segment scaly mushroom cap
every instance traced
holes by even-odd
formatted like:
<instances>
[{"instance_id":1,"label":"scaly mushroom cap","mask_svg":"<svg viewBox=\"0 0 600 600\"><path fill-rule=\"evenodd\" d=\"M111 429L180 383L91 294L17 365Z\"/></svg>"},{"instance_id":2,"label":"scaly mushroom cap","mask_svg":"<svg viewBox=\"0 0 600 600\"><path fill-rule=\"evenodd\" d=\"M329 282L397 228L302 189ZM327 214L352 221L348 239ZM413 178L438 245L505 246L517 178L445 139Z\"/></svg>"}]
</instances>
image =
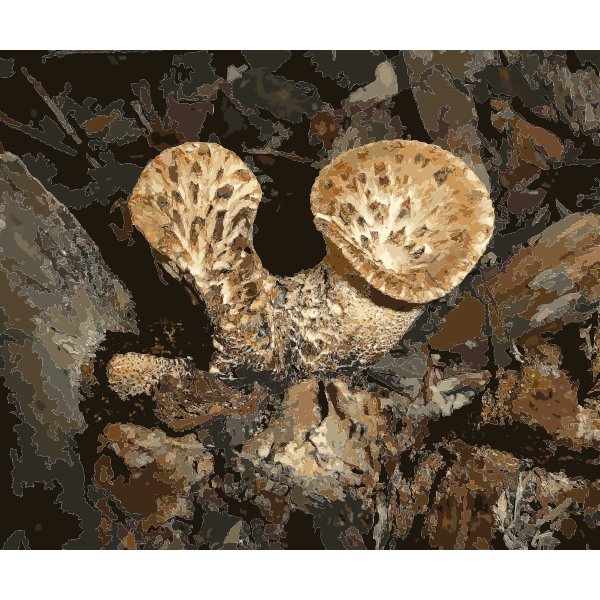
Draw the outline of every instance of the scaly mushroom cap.
<instances>
[{"instance_id":1,"label":"scaly mushroom cap","mask_svg":"<svg viewBox=\"0 0 600 600\"><path fill-rule=\"evenodd\" d=\"M235 154L216 144L204 143L187 143L164 151L147 165L128 200L133 222L155 249L169 258L170 262L163 265L175 276L184 275L201 294L216 328L213 341L219 353L211 368L218 372L224 372L232 365L250 363L259 368L272 368L276 365L278 345L273 339L274 326L270 295L275 286L275 279L263 269L252 243L252 226L262 194L259 183L243 161Z\"/></svg>"},{"instance_id":2,"label":"scaly mushroom cap","mask_svg":"<svg viewBox=\"0 0 600 600\"><path fill-rule=\"evenodd\" d=\"M317 228L342 252L356 270L373 286L391 297L413 303L421 303L440 298L461 282L482 256L493 232L494 212L490 197L484 185L469 167L458 158L438 147L415 141L395 140L372 143L344 153L321 171L312 189L311 202Z\"/></svg>"},{"instance_id":3,"label":"scaly mushroom cap","mask_svg":"<svg viewBox=\"0 0 600 600\"><path fill-rule=\"evenodd\" d=\"M184 271L189 270L205 294L211 285L222 280L224 272L235 271L238 276L257 265L252 246L252 225L262 193L257 180L244 162L235 154L216 144L206 143L187 143L163 152L147 165L135 187L129 201L133 221L156 250L166 255Z\"/></svg>"}]
</instances>

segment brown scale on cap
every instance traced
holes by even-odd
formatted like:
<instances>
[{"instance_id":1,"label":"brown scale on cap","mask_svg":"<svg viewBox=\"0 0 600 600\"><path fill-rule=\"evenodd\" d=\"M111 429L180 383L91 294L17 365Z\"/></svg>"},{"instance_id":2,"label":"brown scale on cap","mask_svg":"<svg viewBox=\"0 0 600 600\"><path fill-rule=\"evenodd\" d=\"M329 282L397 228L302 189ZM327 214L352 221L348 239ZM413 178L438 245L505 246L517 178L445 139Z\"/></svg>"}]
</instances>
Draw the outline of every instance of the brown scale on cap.
<instances>
[{"instance_id":1,"label":"brown scale on cap","mask_svg":"<svg viewBox=\"0 0 600 600\"><path fill-rule=\"evenodd\" d=\"M231 375L236 366L247 364L257 371L268 369L280 374L293 366L306 373L336 370L342 365L363 364L378 359L393 347L423 311L423 303L446 294L466 276L484 251L493 231L493 208L485 187L462 161L441 149L417 142L399 140L368 145L342 155L320 173L313 189L311 201L317 227L326 235L329 256L317 267L290 278L277 278L265 272L252 244L252 226L261 197L260 184L239 157L216 144L190 143L164 151L146 167L129 200L133 221L156 250L167 256L171 274L186 276L203 296L216 327L211 372Z\"/></svg>"},{"instance_id":2,"label":"brown scale on cap","mask_svg":"<svg viewBox=\"0 0 600 600\"><path fill-rule=\"evenodd\" d=\"M460 159L437 147L414 141L395 140L374 143L346 152L321 171L312 189L311 200L316 226L343 254L368 283L391 297L413 303L426 302L443 296L460 283L481 257L493 233L494 213L490 197L484 185Z\"/></svg>"}]
</instances>

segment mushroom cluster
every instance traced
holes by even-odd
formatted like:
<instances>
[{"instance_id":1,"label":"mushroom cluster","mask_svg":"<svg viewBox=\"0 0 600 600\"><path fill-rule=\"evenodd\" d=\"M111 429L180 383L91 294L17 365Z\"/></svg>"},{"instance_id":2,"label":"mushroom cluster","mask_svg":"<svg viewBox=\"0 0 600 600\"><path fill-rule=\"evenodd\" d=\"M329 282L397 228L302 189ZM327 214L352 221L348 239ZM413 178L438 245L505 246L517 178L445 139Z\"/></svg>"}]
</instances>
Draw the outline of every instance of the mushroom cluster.
<instances>
[{"instance_id":1,"label":"mushroom cluster","mask_svg":"<svg viewBox=\"0 0 600 600\"><path fill-rule=\"evenodd\" d=\"M129 200L133 222L155 249L166 257L165 266L172 275L186 278L204 299L215 328L211 373L233 377L238 366L248 365L256 371L270 370L278 377L293 370L307 375L335 371L342 367L369 363L383 356L395 345L423 311L425 302L439 298L459 284L480 259L493 233L494 211L488 191L469 166L441 148L415 141L398 140L378 142L345 152L320 172L311 191L311 203L316 225L326 238L328 254L320 265L289 278L275 277L264 270L252 244L253 223L261 198L260 186L250 169L235 153L212 143L188 143L163 151L144 170Z\"/></svg>"}]
</instances>

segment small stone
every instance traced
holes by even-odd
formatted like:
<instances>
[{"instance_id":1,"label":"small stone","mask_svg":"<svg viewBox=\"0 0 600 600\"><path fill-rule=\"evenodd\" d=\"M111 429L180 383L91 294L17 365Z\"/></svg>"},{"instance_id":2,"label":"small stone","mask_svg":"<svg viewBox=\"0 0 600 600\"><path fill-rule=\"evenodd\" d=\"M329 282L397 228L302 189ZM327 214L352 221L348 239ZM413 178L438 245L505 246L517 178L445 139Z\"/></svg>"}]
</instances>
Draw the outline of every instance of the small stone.
<instances>
[{"instance_id":1,"label":"small stone","mask_svg":"<svg viewBox=\"0 0 600 600\"><path fill-rule=\"evenodd\" d=\"M485 267L490 267L495 263L498 258L493 252L488 252L483 258L482 262Z\"/></svg>"},{"instance_id":2,"label":"small stone","mask_svg":"<svg viewBox=\"0 0 600 600\"><path fill-rule=\"evenodd\" d=\"M265 444L260 447L257 451L257 455L261 458L265 459L269 454L271 449L270 445Z\"/></svg>"}]
</instances>

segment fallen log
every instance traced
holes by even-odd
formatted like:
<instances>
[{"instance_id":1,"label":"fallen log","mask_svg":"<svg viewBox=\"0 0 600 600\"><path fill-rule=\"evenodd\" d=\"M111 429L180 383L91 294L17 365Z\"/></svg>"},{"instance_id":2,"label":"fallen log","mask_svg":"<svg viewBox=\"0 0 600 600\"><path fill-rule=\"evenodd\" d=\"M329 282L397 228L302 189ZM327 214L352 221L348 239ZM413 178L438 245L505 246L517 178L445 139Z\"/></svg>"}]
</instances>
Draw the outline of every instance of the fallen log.
<instances>
[{"instance_id":1,"label":"fallen log","mask_svg":"<svg viewBox=\"0 0 600 600\"><path fill-rule=\"evenodd\" d=\"M597 310L600 300L600 219L597 215L574 213L550 226L540 234L528 240L528 245L522 248L504 264L482 267L457 301L457 305L438 323L426 340L433 350L452 351L465 355L472 354L472 361L477 361L475 348L489 337L494 347L496 364L502 368L511 362L515 351L514 344L526 344L529 336L557 330L572 322L583 322Z\"/></svg>"}]
</instances>

